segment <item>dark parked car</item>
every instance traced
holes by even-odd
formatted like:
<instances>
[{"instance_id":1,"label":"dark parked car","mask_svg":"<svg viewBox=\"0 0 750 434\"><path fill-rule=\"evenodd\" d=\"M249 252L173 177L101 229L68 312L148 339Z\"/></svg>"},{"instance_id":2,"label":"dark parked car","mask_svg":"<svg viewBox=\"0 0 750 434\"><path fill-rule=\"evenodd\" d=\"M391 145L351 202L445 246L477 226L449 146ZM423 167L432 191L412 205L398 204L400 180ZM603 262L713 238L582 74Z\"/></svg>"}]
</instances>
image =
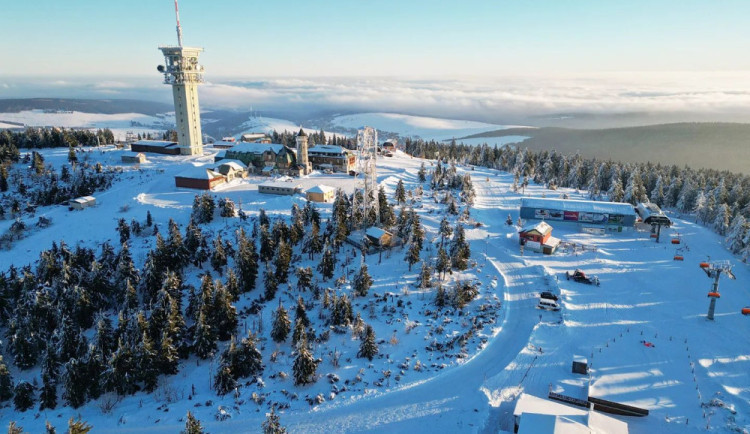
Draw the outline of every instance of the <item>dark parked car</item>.
<instances>
[{"instance_id":1,"label":"dark parked car","mask_svg":"<svg viewBox=\"0 0 750 434\"><path fill-rule=\"evenodd\" d=\"M540 293L540 297L546 299L555 300L553 301L558 301L558 296L549 291L545 291Z\"/></svg>"}]
</instances>

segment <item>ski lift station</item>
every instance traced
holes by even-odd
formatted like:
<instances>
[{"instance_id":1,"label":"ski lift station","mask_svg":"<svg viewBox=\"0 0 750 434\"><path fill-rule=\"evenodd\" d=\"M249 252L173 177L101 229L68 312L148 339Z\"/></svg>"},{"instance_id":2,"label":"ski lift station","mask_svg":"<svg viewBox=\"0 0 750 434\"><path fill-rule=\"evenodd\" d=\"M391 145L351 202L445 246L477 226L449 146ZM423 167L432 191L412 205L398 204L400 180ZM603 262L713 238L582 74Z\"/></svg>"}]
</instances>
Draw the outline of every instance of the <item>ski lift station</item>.
<instances>
[{"instance_id":1,"label":"ski lift station","mask_svg":"<svg viewBox=\"0 0 750 434\"><path fill-rule=\"evenodd\" d=\"M639 203L635 209L635 210L645 224L656 224L668 227L671 226L671 221L657 205L653 203Z\"/></svg>"},{"instance_id":2,"label":"ski lift station","mask_svg":"<svg viewBox=\"0 0 750 434\"><path fill-rule=\"evenodd\" d=\"M623 228L633 228L636 220L636 214L632 205L624 203L578 200L535 198L521 198L520 217L527 220L533 219L549 221L551 220L578 223L588 226L602 226L620 232Z\"/></svg>"}]
</instances>

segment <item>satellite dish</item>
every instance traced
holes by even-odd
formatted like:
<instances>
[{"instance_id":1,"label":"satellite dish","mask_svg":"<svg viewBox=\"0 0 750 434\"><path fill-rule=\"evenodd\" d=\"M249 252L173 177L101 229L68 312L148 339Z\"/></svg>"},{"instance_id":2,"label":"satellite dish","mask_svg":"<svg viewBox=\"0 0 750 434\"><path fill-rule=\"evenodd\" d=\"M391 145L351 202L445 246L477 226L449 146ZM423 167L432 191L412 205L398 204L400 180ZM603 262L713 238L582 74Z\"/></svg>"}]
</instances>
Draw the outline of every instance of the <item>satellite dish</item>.
<instances>
[{"instance_id":1,"label":"satellite dish","mask_svg":"<svg viewBox=\"0 0 750 434\"><path fill-rule=\"evenodd\" d=\"M158 65L157 68L158 71L162 73L165 72L165 66L163 65Z\"/></svg>"}]
</instances>

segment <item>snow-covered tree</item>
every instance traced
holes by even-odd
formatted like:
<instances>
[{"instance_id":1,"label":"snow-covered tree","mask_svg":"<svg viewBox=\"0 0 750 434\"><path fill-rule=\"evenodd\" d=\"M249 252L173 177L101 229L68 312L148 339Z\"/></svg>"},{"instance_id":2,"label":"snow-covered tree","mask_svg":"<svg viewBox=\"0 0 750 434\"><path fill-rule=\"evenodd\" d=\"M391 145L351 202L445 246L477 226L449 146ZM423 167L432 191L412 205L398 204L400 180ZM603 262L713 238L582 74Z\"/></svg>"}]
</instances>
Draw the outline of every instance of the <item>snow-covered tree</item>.
<instances>
[{"instance_id":1,"label":"snow-covered tree","mask_svg":"<svg viewBox=\"0 0 750 434\"><path fill-rule=\"evenodd\" d=\"M361 265L359 270L353 281L353 290L355 295L361 297L366 296L373 282L373 280L369 274L367 264L363 262Z\"/></svg>"},{"instance_id":2,"label":"snow-covered tree","mask_svg":"<svg viewBox=\"0 0 750 434\"><path fill-rule=\"evenodd\" d=\"M362 358L366 358L371 361L378 352L378 347L376 341L375 334L372 326L368 325L366 327L364 340L362 339L359 350L356 357Z\"/></svg>"},{"instance_id":3,"label":"snow-covered tree","mask_svg":"<svg viewBox=\"0 0 750 434\"><path fill-rule=\"evenodd\" d=\"M314 358L308 344L306 336L302 336L302 337L297 344L296 356L293 365L294 385L303 385L315 382L315 377L317 368L319 361Z\"/></svg>"},{"instance_id":4,"label":"snow-covered tree","mask_svg":"<svg viewBox=\"0 0 750 434\"><path fill-rule=\"evenodd\" d=\"M748 227L746 219L741 213L737 213L730 224L726 239L726 243L731 252L735 254L740 253L745 245L744 244L744 240L748 233Z\"/></svg>"},{"instance_id":5,"label":"snow-covered tree","mask_svg":"<svg viewBox=\"0 0 750 434\"><path fill-rule=\"evenodd\" d=\"M271 336L274 341L278 343L285 341L290 331L291 322L286 311L280 301L278 308L274 313L271 334Z\"/></svg>"}]
</instances>

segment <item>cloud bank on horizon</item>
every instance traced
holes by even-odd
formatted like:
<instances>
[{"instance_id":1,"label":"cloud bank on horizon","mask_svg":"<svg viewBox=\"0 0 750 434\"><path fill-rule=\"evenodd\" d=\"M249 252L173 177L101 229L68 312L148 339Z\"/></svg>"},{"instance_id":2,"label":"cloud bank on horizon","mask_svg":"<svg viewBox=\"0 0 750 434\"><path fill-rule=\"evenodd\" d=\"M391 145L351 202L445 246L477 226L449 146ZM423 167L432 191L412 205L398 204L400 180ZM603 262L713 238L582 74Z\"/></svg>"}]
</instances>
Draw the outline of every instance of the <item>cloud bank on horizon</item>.
<instances>
[{"instance_id":1,"label":"cloud bank on horizon","mask_svg":"<svg viewBox=\"0 0 750 434\"><path fill-rule=\"evenodd\" d=\"M618 73L558 78L532 77L436 79L374 78L301 78L227 79L210 81L200 88L201 105L205 108L308 113L321 112L397 112L485 121L494 121L572 114L663 113L703 113L733 120L743 118L750 110L750 83L743 72L679 72L675 73ZM48 97L108 99L114 98L155 100L171 103L171 91L157 79L71 79L67 80L17 79L0 77L0 98Z\"/></svg>"}]
</instances>

